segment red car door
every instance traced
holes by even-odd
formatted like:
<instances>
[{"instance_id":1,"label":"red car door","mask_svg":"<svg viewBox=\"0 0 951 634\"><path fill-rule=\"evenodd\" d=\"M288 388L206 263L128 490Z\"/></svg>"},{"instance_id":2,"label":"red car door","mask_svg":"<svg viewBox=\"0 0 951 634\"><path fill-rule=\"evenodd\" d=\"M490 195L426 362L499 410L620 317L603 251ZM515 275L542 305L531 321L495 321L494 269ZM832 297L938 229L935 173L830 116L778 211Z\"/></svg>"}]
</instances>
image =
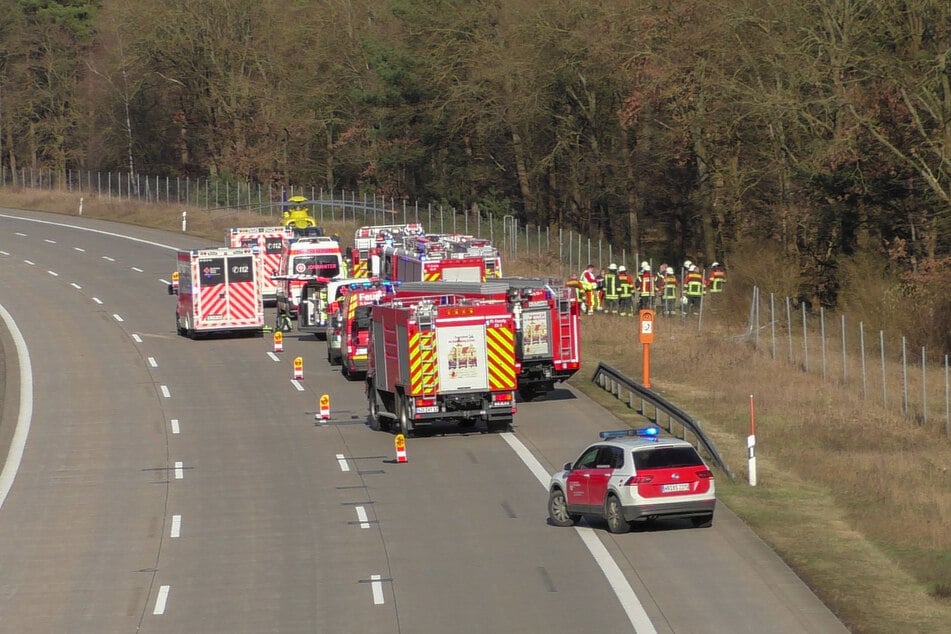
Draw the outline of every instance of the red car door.
<instances>
[{"instance_id":1,"label":"red car door","mask_svg":"<svg viewBox=\"0 0 951 634\"><path fill-rule=\"evenodd\" d=\"M620 448L608 446L601 446L598 452L594 467L588 470L587 505L596 508L603 507L609 483L615 468L622 466L623 453Z\"/></svg>"},{"instance_id":2,"label":"red car door","mask_svg":"<svg viewBox=\"0 0 951 634\"><path fill-rule=\"evenodd\" d=\"M566 497L568 505L574 507L589 507L589 483L592 472L597 463L597 459L600 448L595 446L587 449L578 459L568 474L566 483L567 487Z\"/></svg>"}]
</instances>

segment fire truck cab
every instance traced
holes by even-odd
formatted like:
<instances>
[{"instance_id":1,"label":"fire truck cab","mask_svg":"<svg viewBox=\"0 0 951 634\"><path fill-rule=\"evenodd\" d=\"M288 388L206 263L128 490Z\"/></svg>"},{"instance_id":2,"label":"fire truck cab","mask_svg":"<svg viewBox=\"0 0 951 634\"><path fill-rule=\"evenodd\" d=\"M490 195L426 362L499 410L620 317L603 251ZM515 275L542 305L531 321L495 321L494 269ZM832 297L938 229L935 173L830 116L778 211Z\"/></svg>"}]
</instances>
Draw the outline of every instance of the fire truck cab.
<instances>
[{"instance_id":1,"label":"fire truck cab","mask_svg":"<svg viewBox=\"0 0 951 634\"><path fill-rule=\"evenodd\" d=\"M260 282L262 275L261 260L255 257L251 249L222 247L177 252L177 272L179 276L179 285L175 315L177 334L191 338L216 333L244 331L260 333L264 326L264 313Z\"/></svg>"},{"instance_id":2,"label":"fire truck cab","mask_svg":"<svg viewBox=\"0 0 951 634\"><path fill-rule=\"evenodd\" d=\"M346 268L338 242L330 237L314 236L298 238L288 243L283 250L278 271L273 278L279 282L276 293L276 302L278 313L288 315L293 318L297 317L300 306L301 291L305 284L318 278L334 278L346 275Z\"/></svg>"},{"instance_id":3,"label":"fire truck cab","mask_svg":"<svg viewBox=\"0 0 951 634\"><path fill-rule=\"evenodd\" d=\"M349 289L335 304L331 304L332 312L327 328L328 361L332 365L341 365L342 374L349 380L366 374L370 328L370 316L373 305L384 302L393 293L393 286L390 282L375 280L365 280L361 283L351 283Z\"/></svg>"},{"instance_id":4,"label":"fire truck cab","mask_svg":"<svg viewBox=\"0 0 951 634\"><path fill-rule=\"evenodd\" d=\"M276 302L278 283L273 279L273 275L280 269L281 257L285 247L294 237L294 232L292 228L283 226L272 226L268 227L231 227L226 234L226 245L232 248L250 248L262 262L262 293L265 304L272 304Z\"/></svg>"}]
</instances>

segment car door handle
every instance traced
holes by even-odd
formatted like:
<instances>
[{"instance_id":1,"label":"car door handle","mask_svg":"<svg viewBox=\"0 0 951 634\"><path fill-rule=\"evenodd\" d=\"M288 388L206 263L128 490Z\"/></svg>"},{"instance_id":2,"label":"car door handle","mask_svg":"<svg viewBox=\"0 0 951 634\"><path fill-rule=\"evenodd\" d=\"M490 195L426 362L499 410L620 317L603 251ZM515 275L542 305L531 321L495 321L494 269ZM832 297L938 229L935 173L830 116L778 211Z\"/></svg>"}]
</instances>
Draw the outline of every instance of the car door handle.
<instances>
[{"instance_id":1,"label":"car door handle","mask_svg":"<svg viewBox=\"0 0 951 634\"><path fill-rule=\"evenodd\" d=\"M582 475L584 476L582 477L589 478L590 478L590 474L586 473Z\"/></svg>"}]
</instances>

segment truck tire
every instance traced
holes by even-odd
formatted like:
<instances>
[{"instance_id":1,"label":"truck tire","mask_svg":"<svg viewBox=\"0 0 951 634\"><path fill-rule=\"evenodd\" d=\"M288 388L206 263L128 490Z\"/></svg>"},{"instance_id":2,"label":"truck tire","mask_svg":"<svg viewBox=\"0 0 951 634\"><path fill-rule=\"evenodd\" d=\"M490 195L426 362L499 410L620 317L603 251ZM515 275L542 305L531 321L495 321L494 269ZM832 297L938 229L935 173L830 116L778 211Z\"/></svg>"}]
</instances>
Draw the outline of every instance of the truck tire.
<instances>
[{"instance_id":1,"label":"truck tire","mask_svg":"<svg viewBox=\"0 0 951 634\"><path fill-rule=\"evenodd\" d=\"M409 419L410 416L409 411L409 401L402 396L398 396L397 403L399 418L399 432L405 436L410 436Z\"/></svg>"},{"instance_id":2,"label":"truck tire","mask_svg":"<svg viewBox=\"0 0 951 634\"><path fill-rule=\"evenodd\" d=\"M381 427L381 422L378 409L376 392L370 383L368 386L368 400L369 422L370 428L375 431L380 431Z\"/></svg>"}]
</instances>

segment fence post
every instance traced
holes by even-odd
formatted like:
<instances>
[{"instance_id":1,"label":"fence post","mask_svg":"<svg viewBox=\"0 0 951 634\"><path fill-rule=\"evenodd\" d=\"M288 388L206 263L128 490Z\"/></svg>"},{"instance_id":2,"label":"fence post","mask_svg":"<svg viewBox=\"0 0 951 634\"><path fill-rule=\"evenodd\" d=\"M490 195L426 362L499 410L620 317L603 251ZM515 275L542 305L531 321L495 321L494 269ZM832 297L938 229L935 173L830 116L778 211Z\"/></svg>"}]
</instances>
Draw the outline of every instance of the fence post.
<instances>
[{"instance_id":1,"label":"fence post","mask_svg":"<svg viewBox=\"0 0 951 634\"><path fill-rule=\"evenodd\" d=\"M844 313L841 317L841 330L842 352L842 381L844 385L847 381L847 367L846 344L846 321Z\"/></svg>"},{"instance_id":2,"label":"fence post","mask_svg":"<svg viewBox=\"0 0 951 634\"><path fill-rule=\"evenodd\" d=\"M926 350L924 346L921 349L921 365L922 387L922 424L927 424L927 415L926 374Z\"/></svg>"},{"instance_id":3,"label":"fence post","mask_svg":"<svg viewBox=\"0 0 951 634\"><path fill-rule=\"evenodd\" d=\"M792 335L791 314L791 302L788 296L785 299L786 306L787 322L788 350L788 361L790 365L794 365L793 339Z\"/></svg>"},{"instance_id":4,"label":"fence post","mask_svg":"<svg viewBox=\"0 0 951 634\"><path fill-rule=\"evenodd\" d=\"M882 330L880 330L880 344L881 362L882 382L883 404L883 408L887 408L887 392L886 387L887 383L885 359L884 340L884 334Z\"/></svg>"},{"instance_id":5,"label":"fence post","mask_svg":"<svg viewBox=\"0 0 951 634\"><path fill-rule=\"evenodd\" d=\"M902 413L907 416L909 411L908 402L907 359L906 338L902 336Z\"/></svg>"},{"instance_id":6,"label":"fence post","mask_svg":"<svg viewBox=\"0 0 951 634\"><path fill-rule=\"evenodd\" d=\"M775 321L775 300L774 293L770 292L770 312L771 334L771 358L775 360L776 356L776 344Z\"/></svg>"},{"instance_id":7,"label":"fence post","mask_svg":"<svg viewBox=\"0 0 951 634\"><path fill-rule=\"evenodd\" d=\"M821 374L823 379L825 379L827 375L826 343L825 323L824 316L824 307L820 307L820 329L821 351Z\"/></svg>"},{"instance_id":8,"label":"fence post","mask_svg":"<svg viewBox=\"0 0 951 634\"><path fill-rule=\"evenodd\" d=\"M862 396L863 400L867 399L867 387L866 364L865 350L864 333L864 324L860 321L859 325L860 343L861 364L862 372Z\"/></svg>"},{"instance_id":9,"label":"fence post","mask_svg":"<svg viewBox=\"0 0 951 634\"><path fill-rule=\"evenodd\" d=\"M808 340L805 303L806 302L801 302L801 309L802 316L803 336L804 360L804 371L809 372Z\"/></svg>"},{"instance_id":10,"label":"fence post","mask_svg":"<svg viewBox=\"0 0 951 634\"><path fill-rule=\"evenodd\" d=\"M946 437L951 437L951 394L949 394L949 355L945 354L945 386L946 408Z\"/></svg>"}]
</instances>

